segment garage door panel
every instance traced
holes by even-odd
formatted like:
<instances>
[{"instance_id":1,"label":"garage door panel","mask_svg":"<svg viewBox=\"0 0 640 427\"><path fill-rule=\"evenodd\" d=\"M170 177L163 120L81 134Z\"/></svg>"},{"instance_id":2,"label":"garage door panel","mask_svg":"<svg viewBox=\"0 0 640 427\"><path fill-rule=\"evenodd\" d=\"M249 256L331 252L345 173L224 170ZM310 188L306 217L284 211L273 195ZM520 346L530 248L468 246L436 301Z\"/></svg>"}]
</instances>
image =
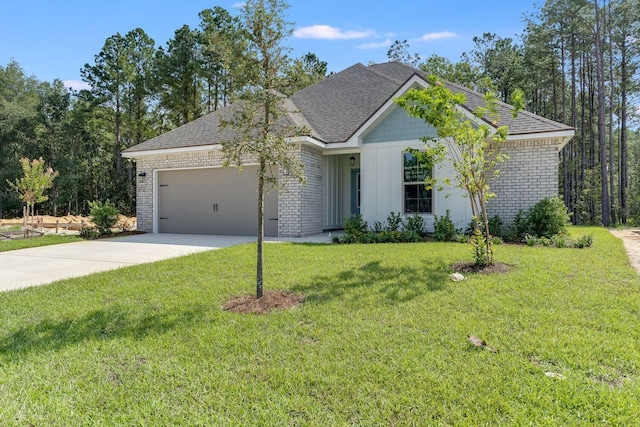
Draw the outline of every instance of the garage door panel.
<instances>
[{"instance_id":1,"label":"garage door panel","mask_svg":"<svg viewBox=\"0 0 640 427\"><path fill-rule=\"evenodd\" d=\"M222 234L235 235L257 235L257 182L256 167L245 167L241 172L234 168L193 169L189 170L162 171L158 173L158 222L159 232L172 233ZM277 213L277 192L265 194L265 236L277 236Z\"/></svg>"}]
</instances>

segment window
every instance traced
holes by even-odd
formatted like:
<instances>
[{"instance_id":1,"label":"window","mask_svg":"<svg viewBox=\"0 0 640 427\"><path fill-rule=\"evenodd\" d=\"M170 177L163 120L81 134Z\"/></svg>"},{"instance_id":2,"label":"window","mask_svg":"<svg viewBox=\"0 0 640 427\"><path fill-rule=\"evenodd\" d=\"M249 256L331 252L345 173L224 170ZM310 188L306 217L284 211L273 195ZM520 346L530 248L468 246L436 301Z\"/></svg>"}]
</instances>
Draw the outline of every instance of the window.
<instances>
[{"instance_id":1,"label":"window","mask_svg":"<svg viewBox=\"0 0 640 427\"><path fill-rule=\"evenodd\" d=\"M404 194L404 213L432 213L432 190L427 190L424 183L425 179L431 177L431 172L430 168L418 163L418 159L411 153L403 152Z\"/></svg>"}]
</instances>

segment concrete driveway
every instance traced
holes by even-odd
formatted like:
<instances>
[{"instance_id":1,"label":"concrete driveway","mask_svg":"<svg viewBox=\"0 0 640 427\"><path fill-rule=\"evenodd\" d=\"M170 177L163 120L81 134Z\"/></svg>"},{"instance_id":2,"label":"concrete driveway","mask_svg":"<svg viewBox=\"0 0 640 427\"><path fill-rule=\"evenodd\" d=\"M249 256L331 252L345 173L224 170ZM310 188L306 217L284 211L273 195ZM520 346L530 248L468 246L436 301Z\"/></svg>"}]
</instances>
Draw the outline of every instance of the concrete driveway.
<instances>
[{"instance_id":1,"label":"concrete driveway","mask_svg":"<svg viewBox=\"0 0 640 427\"><path fill-rule=\"evenodd\" d=\"M0 291L4 291L49 283L62 279L81 276L97 272L161 260L255 241L256 237L246 236L195 235L177 234L141 234L124 237L77 242L4 252L0 252ZM326 234L298 239L281 239L267 238L268 241L318 242L330 242L331 238Z\"/></svg>"}]
</instances>

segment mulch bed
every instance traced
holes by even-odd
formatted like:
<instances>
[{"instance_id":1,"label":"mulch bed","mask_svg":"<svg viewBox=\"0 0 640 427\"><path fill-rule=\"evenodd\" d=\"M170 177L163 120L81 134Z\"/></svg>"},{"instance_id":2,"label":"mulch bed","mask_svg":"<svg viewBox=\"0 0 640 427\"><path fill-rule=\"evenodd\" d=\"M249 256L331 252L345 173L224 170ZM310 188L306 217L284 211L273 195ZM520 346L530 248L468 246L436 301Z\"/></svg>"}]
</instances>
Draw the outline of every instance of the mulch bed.
<instances>
[{"instance_id":1,"label":"mulch bed","mask_svg":"<svg viewBox=\"0 0 640 427\"><path fill-rule=\"evenodd\" d=\"M262 298L257 299L255 295L247 295L234 298L227 302L222 306L223 310L231 311L241 313L262 314L274 310L283 310L290 309L297 306L304 301L305 297L304 295L292 293L287 291L275 290L277 291L268 291L263 294Z\"/></svg>"},{"instance_id":2,"label":"mulch bed","mask_svg":"<svg viewBox=\"0 0 640 427\"><path fill-rule=\"evenodd\" d=\"M491 274L501 274L508 273L512 268L510 265L498 262L488 266L481 267L472 262L459 262L454 264L449 267L457 272L462 273L468 273Z\"/></svg>"}]
</instances>

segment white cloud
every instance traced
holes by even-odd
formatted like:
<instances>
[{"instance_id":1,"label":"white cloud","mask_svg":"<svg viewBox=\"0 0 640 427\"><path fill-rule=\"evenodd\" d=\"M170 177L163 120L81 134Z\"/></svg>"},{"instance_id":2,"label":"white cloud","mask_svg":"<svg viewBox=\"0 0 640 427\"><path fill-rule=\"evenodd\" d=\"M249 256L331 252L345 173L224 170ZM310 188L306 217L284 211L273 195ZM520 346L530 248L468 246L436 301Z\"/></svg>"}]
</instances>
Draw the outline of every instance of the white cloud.
<instances>
[{"instance_id":1,"label":"white cloud","mask_svg":"<svg viewBox=\"0 0 640 427\"><path fill-rule=\"evenodd\" d=\"M232 8L237 9L242 9L245 5L247 3L243 2L235 2L232 6Z\"/></svg>"},{"instance_id":2,"label":"white cloud","mask_svg":"<svg viewBox=\"0 0 640 427\"><path fill-rule=\"evenodd\" d=\"M452 38L457 37L457 34L449 31L441 31L443 32L439 32L427 33L425 34L421 37L416 40L417 41L429 41L443 39Z\"/></svg>"},{"instance_id":3,"label":"white cloud","mask_svg":"<svg viewBox=\"0 0 640 427\"><path fill-rule=\"evenodd\" d=\"M392 43L390 39L387 39L381 42L372 42L366 43L356 46L359 49L370 49L385 48L391 46Z\"/></svg>"},{"instance_id":4,"label":"white cloud","mask_svg":"<svg viewBox=\"0 0 640 427\"><path fill-rule=\"evenodd\" d=\"M294 36L298 38L311 39L327 39L334 40L338 39L342 40L366 38L376 34L370 30L359 31L349 30L343 30L327 25L313 25L311 26L297 28L294 32Z\"/></svg>"},{"instance_id":5,"label":"white cloud","mask_svg":"<svg viewBox=\"0 0 640 427\"><path fill-rule=\"evenodd\" d=\"M76 80L64 80L63 83L65 87L72 89L77 91L85 89L87 90L91 89L91 86L87 83L82 81Z\"/></svg>"}]
</instances>

